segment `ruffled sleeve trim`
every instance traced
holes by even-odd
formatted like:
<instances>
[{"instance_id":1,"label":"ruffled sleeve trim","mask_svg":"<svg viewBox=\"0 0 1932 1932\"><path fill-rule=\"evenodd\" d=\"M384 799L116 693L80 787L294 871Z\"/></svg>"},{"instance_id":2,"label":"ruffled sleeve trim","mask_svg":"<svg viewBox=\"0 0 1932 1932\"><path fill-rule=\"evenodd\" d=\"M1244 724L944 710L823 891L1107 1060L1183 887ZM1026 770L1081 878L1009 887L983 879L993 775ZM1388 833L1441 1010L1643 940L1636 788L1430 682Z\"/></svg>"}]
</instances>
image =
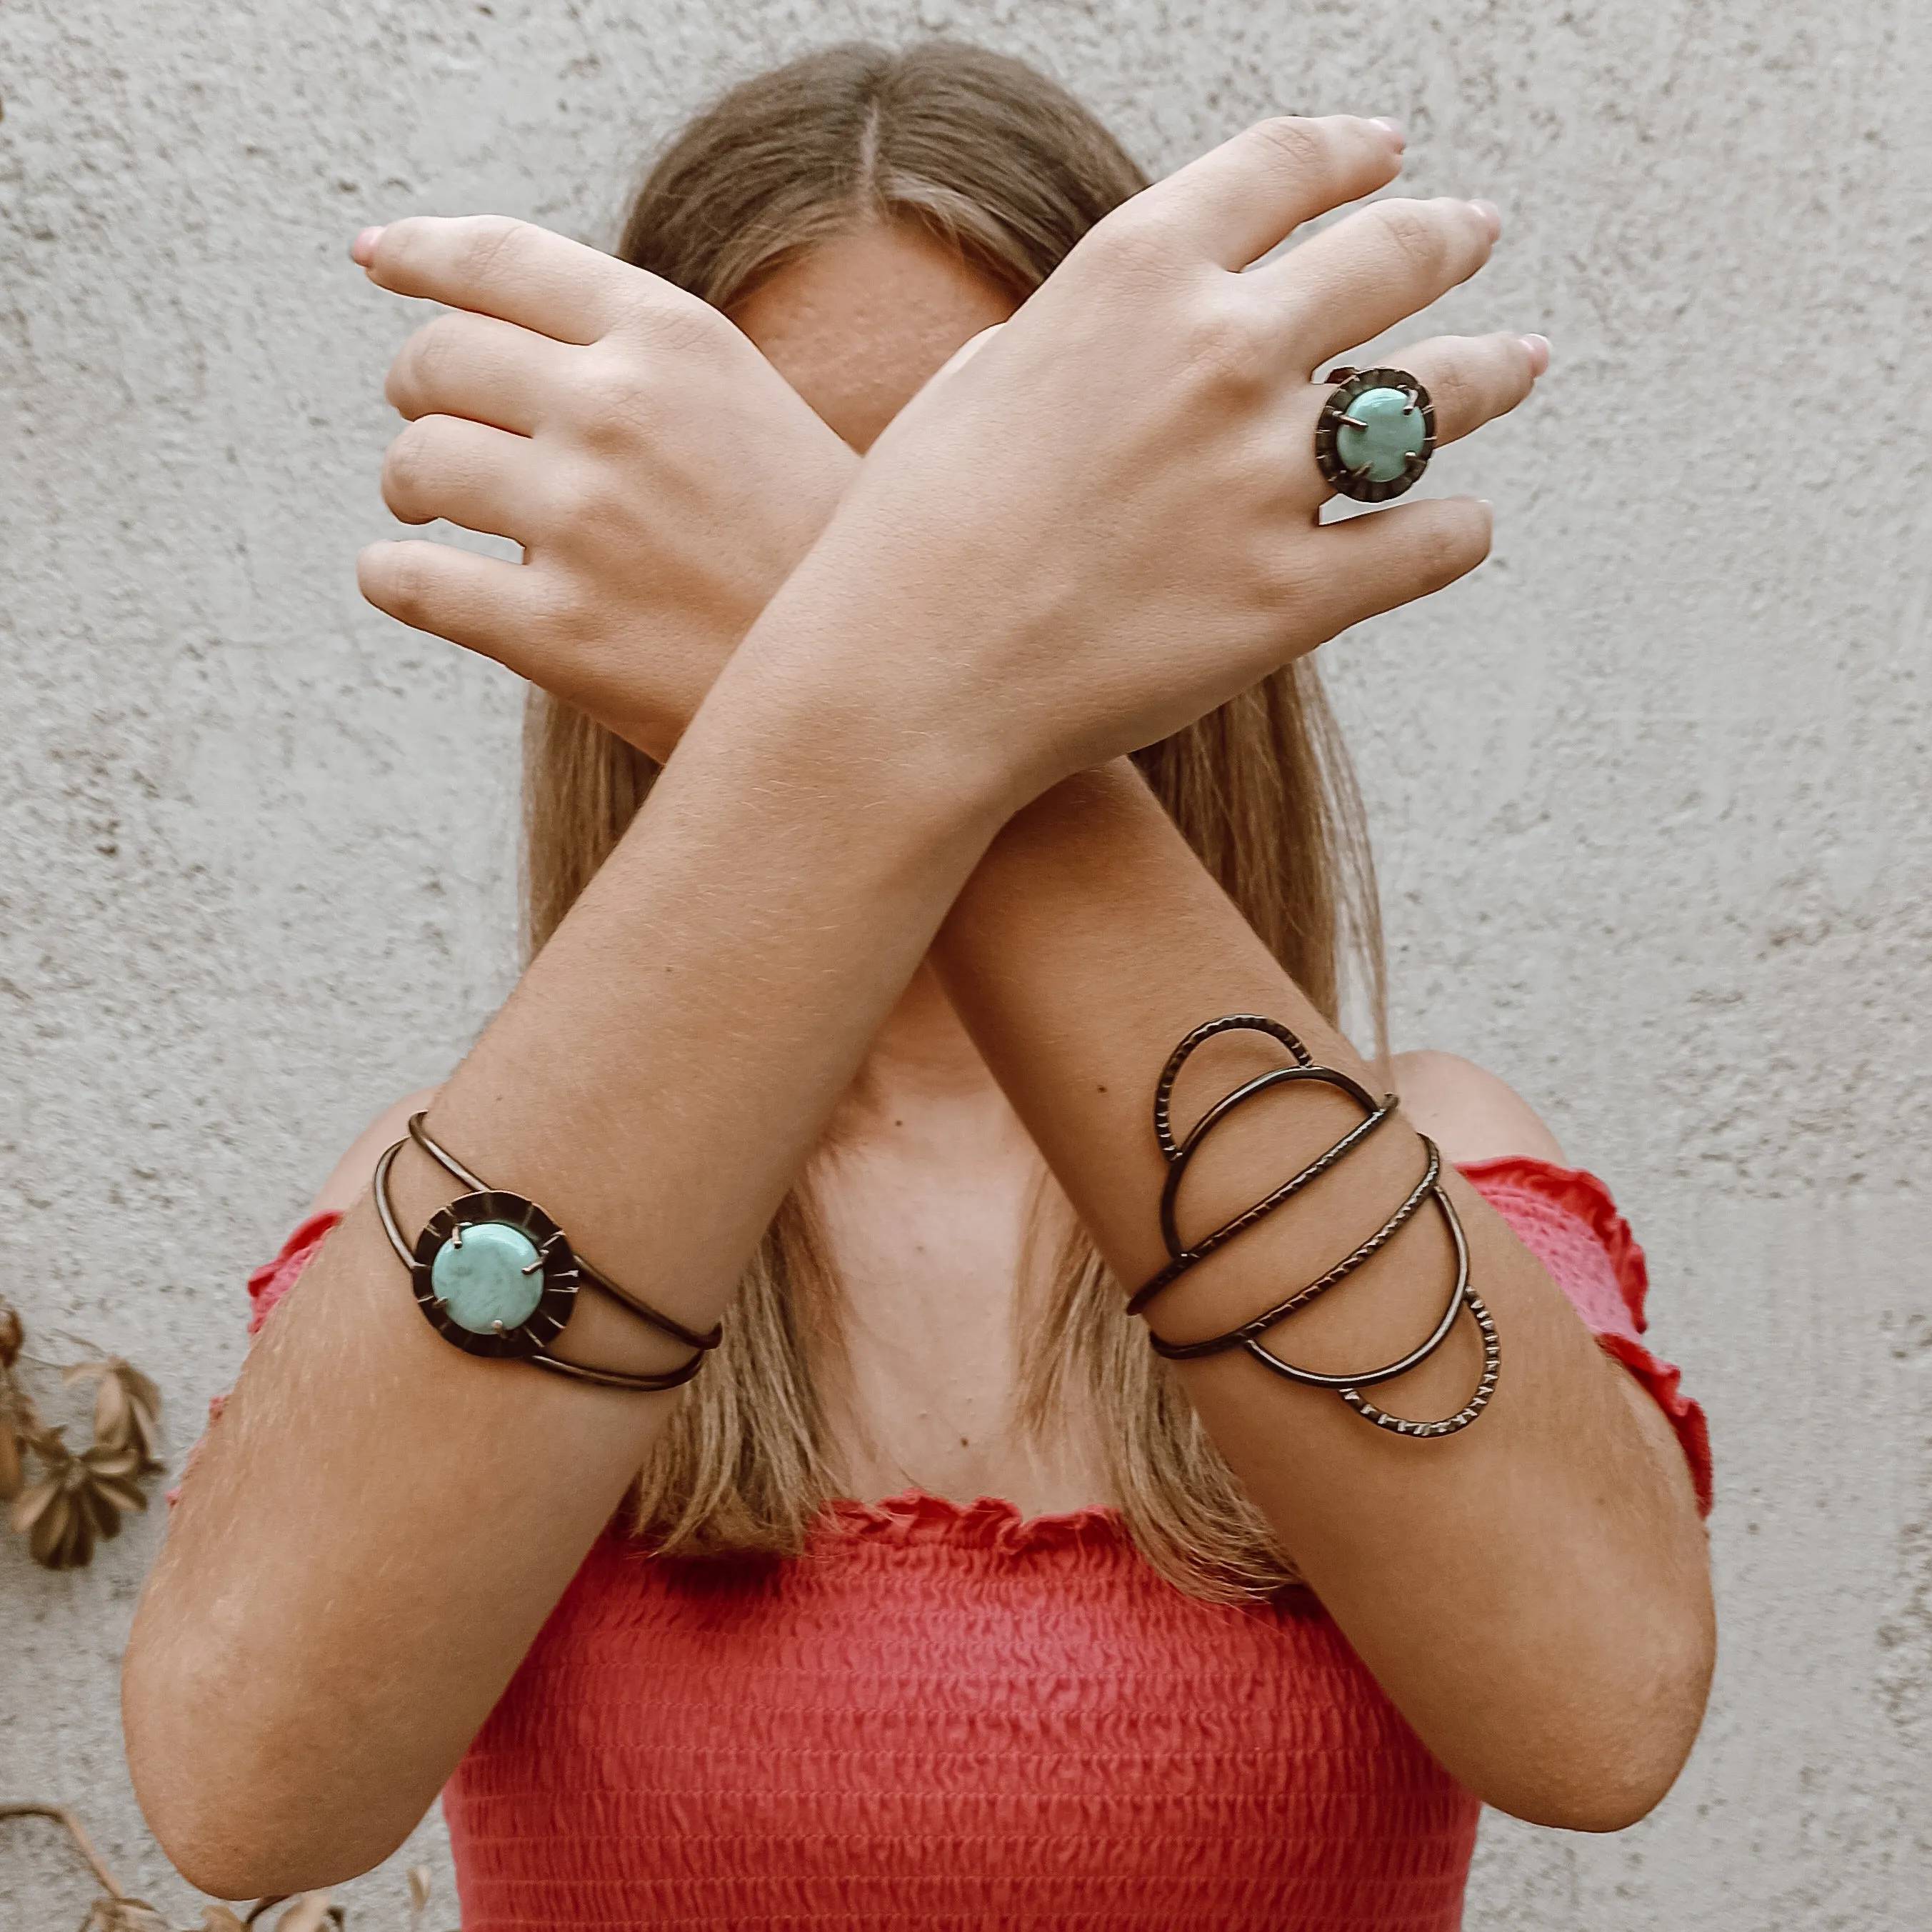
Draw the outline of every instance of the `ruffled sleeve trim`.
<instances>
[{"instance_id":1,"label":"ruffled sleeve trim","mask_svg":"<svg viewBox=\"0 0 1932 1932\"><path fill-rule=\"evenodd\" d=\"M291 1289L328 1233L343 1218L338 1212L322 1212L310 1216L292 1232L275 1258L251 1273L248 1282L250 1312L248 1332L251 1339L258 1333L265 1321Z\"/></svg>"},{"instance_id":2,"label":"ruffled sleeve trim","mask_svg":"<svg viewBox=\"0 0 1932 1932\"><path fill-rule=\"evenodd\" d=\"M1712 1472L1707 1420L1700 1406L1682 1392L1680 1370L1656 1355L1644 1342L1648 1278L1646 1256L1604 1182L1589 1173L1527 1157L1507 1156L1472 1164L1461 1170L1544 1264L1605 1352L1624 1365L1651 1395L1674 1428L1689 1465L1700 1510L1708 1514L1712 1501Z\"/></svg>"}]
</instances>

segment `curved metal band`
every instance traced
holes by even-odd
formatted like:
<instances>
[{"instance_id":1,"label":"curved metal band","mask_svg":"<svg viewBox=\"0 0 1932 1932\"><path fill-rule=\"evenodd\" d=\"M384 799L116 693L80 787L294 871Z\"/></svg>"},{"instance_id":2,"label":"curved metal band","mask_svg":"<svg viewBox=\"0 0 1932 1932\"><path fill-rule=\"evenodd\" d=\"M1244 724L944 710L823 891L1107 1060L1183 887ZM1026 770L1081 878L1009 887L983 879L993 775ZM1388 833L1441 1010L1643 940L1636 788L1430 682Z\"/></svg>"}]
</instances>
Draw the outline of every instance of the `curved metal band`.
<instances>
[{"instance_id":1,"label":"curved metal band","mask_svg":"<svg viewBox=\"0 0 1932 1932\"><path fill-rule=\"evenodd\" d=\"M1201 1342L1183 1344L1167 1342L1156 1335L1151 1337L1156 1352L1168 1359L1196 1359L1247 1343L1346 1279L1388 1244L1432 1196L1439 1196L1454 1226L1460 1261L1457 1292L1466 1279L1466 1254L1463 1249L1460 1226L1438 1186L1442 1159L1435 1142L1420 1136L1428 1154L1424 1174L1393 1215L1373 1234L1322 1276L1296 1292L1292 1296L1235 1330ZM1322 1385L1340 1387L1385 1379L1383 1375L1336 1377Z\"/></svg>"},{"instance_id":2,"label":"curved metal band","mask_svg":"<svg viewBox=\"0 0 1932 1932\"><path fill-rule=\"evenodd\" d=\"M1449 1226L1456 1254L1456 1276L1443 1313L1430 1336L1404 1356L1378 1369L1332 1375L1305 1370L1282 1360L1262 1346L1258 1336L1244 1332L1238 1336L1240 1344L1276 1373L1301 1385L1337 1390L1374 1386L1394 1379L1419 1366L1442 1346L1450 1333L1469 1286L1468 1248L1459 1218L1444 1190L1433 1185L1429 1192Z\"/></svg>"},{"instance_id":3,"label":"curved metal band","mask_svg":"<svg viewBox=\"0 0 1932 1932\"><path fill-rule=\"evenodd\" d=\"M1438 1438L1458 1432L1473 1423L1488 1406L1499 1379L1500 1346L1495 1321L1472 1288L1465 1290L1464 1301L1477 1324L1482 1339L1484 1366L1478 1388L1468 1403L1453 1416L1432 1421L1420 1422L1392 1415L1365 1400L1354 1387L1340 1391L1342 1400L1364 1418L1392 1432L1409 1436Z\"/></svg>"},{"instance_id":4,"label":"curved metal band","mask_svg":"<svg viewBox=\"0 0 1932 1932\"><path fill-rule=\"evenodd\" d=\"M1469 1248L1460 1216L1441 1180L1443 1160L1435 1142L1420 1135L1427 1155L1425 1172L1409 1195L1379 1229L1321 1277L1233 1331L1196 1343L1174 1344L1149 1331L1153 1348L1166 1360L1195 1360L1240 1346L1273 1372L1299 1384L1333 1390L1364 1418L1397 1435L1433 1438L1453 1434L1472 1424L1488 1405L1499 1378L1500 1349L1495 1322L1471 1284ZM1155 1136L1168 1169L1160 1202L1160 1228L1172 1260L1130 1298L1127 1312L1136 1313L1188 1270L1280 1206L1358 1148L1391 1116L1398 1102L1392 1095L1378 1103L1348 1075L1317 1065L1298 1036L1282 1023L1260 1016L1234 1014L1196 1028L1174 1049L1157 1082L1154 1108ZM1333 1375L1302 1369L1274 1354L1261 1339L1268 1331L1353 1273L1395 1238L1428 1202L1433 1202L1450 1233L1456 1258L1454 1282L1442 1314L1429 1336L1407 1354L1376 1370ZM1278 1085L1315 1081L1348 1094L1364 1110L1365 1119L1294 1178L1193 1246L1184 1248L1178 1235L1176 1212L1179 1186L1190 1161L1211 1132L1240 1106ZM1444 1344L1466 1306L1483 1339L1484 1366L1478 1389L1455 1415L1426 1422L1395 1417L1367 1400L1360 1391L1397 1378L1419 1367ZM1262 1032L1288 1048L1295 1064L1258 1075L1215 1103L1181 1140L1172 1132L1172 1089L1190 1057L1208 1039L1234 1030Z\"/></svg>"},{"instance_id":5,"label":"curved metal band","mask_svg":"<svg viewBox=\"0 0 1932 1932\"><path fill-rule=\"evenodd\" d=\"M692 1379L703 1366L706 1348L698 1347L687 1362L670 1371L647 1373L598 1369L567 1360L540 1348L530 1353L506 1357L581 1382L638 1392L658 1392L680 1387ZM415 1279L418 1271L418 1256L402 1234L389 1195L389 1177L394 1159L406 1142L400 1140L387 1148L378 1160L372 1179L372 1190L381 1224L390 1244ZM485 1194L493 1191L432 1144L424 1149L474 1193ZM575 1262L577 1273L588 1276L580 1259Z\"/></svg>"},{"instance_id":6,"label":"curved metal band","mask_svg":"<svg viewBox=\"0 0 1932 1932\"><path fill-rule=\"evenodd\" d=\"M578 1270L585 1282L604 1293L631 1312L679 1341L701 1352L716 1348L723 1340L722 1322L704 1334L694 1331L611 1281L574 1249ZM466 1169L430 1136L423 1124L427 1114L419 1112L410 1117L406 1124L410 1136L421 1149L473 1192L489 1192L488 1184Z\"/></svg>"},{"instance_id":7,"label":"curved metal band","mask_svg":"<svg viewBox=\"0 0 1932 1932\"><path fill-rule=\"evenodd\" d=\"M1206 1023L1189 1034L1172 1053L1157 1082L1154 1107L1155 1135L1168 1168L1159 1209L1162 1238L1172 1258L1168 1264L1136 1291L1126 1305L1128 1314L1140 1314L1154 1298L1200 1262L1282 1206L1300 1191L1353 1152L1391 1117L1398 1103L1392 1094L1378 1103L1367 1090L1346 1073L1316 1065L1302 1041L1285 1025L1264 1016L1234 1015ZM1303 1080L1334 1086L1354 1100L1368 1117L1285 1184L1192 1246L1183 1246L1177 1226L1178 1191L1190 1163L1212 1132L1240 1106L1275 1087ZM1188 1060L1208 1039L1235 1030L1259 1032L1285 1046L1296 1061L1292 1067L1273 1069L1250 1080L1214 1104L1179 1142L1171 1129L1172 1088ZM1327 1278L1304 1299L1334 1283Z\"/></svg>"}]
</instances>

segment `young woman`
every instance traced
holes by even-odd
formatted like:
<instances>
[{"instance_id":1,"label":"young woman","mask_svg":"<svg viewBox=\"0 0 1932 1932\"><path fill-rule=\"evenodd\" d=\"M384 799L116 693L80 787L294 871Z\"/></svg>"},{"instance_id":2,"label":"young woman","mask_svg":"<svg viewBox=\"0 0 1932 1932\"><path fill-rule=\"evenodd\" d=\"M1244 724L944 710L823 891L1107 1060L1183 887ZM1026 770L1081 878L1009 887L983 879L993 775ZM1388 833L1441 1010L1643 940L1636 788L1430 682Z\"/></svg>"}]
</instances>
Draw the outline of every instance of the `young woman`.
<instances>
[{"instance_id":1,"label":"young woman","mask_svg":"<svg viewBox=\"0 0 1932 1932\"><path fill-rule=\"evenodd\" d=\"M530 969L446 1085L402 1102L356 1147L255 1292L259 1339L190 1476L128 1652L124 1706L136 1784L164 1846L197 1883L231 1896L328 1884L386 1856L444 1786L469 1926L950 1923L1415 1928L1456 1924L1479 1799L1551 1824L1614 1829L1657 1802L1696 1734L1711 1660L1700 1419L1640 1341L1642 1261L1607 1198L1500 1082L1442 1055L1396 1060L1399 1111L1335 1023L1349 938L1375 966L1372 898L1348 781L1306 653L1355 621L1453 581L1487 548L1485 506L1446 499L1324 524L1340 388L1322 372L1480 268L1498 227L1484 203L1382 200L1252 269L1298 226L1393 179L1400 130L1357 118L1264 123L1149 190L1114 143L1066 95L1015 63L947 46L822 54L739 89L676 141L642 189L617 260L511 221L408 220L362 236L355 253L379 285L448 305L398 360L386 495L406 522L444 517L522 543L520 566L418 542L374 546L361 567L372 601L530 677ZM1444 442L1520 402L1547 358L1536 337L1420 342L1386 406L1400 436L1427 398ZM569 1314L542 1360L491 1360L548 1309L489 1318L523 1276Z\"/></svg>"}]
</instances>

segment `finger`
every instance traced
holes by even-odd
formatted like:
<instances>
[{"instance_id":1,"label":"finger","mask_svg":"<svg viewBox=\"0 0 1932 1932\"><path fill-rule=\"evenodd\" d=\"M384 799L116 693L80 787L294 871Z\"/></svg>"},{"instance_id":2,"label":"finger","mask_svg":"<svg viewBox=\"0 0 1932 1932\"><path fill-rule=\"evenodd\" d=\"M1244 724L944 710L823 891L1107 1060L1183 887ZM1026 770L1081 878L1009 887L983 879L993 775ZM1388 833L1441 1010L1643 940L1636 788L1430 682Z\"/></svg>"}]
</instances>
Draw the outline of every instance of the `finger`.
<instances>
[{"instance_id":1,"label":"finger","mask_svg":"<svg viewBox=\"0 0 1932 1932\"><path fill-rule=\"evenodd\" d=\"M531 434L565 379L566 349L550 338L490 316L454 310L439 316L412 335L392 365L384 392L394 408L410 421L434 414L460 417L525 436Z\"/></svg>"},{"instance_id":2,"label":"finger","mask_svg":"<svg viewBox=\"0 0 1932 1932\"><path fill-rule=\"evenodd\" d=\"M1323 526L1318 535L1317 608L1306 612L1319 622L1318 635L1330 638L1356 623L1441 590L1475 568L1489 554L1492 525L1491 506L1473 498L1429 500L1373 514L1351 517Z\"/></svg>"},{"instance_id":3,"label":"finger","mask_svg":"<svg viewBox=\"0 0 1932 1932\"><path fill-rule=\"evenodd\" d=\"M583 344L598 340L642 303L666 295L694 302L659 278L538 226L499 215L458 218L410 217L386 225L359 253L370 280L396 292L497 318L562 342Z\"/></svg>"},{"instance_id":4,"label":"finger","mask_svg":"<svg viewBox=\"0 0 1932 1932\"><path fill-rule=\"evenodd\" d=\"M433 542L410 540L370 544L357 558L358 586L368 602L406 626L435 634L521 671L519 661L542 628L533 572L522 566Z\"/></svg>"},{"instance_id":5,"label":"finger","mask_svg":"<svg viewBox=\"0 0 1932 1932\"><path fill-rule=\"evenodd\" d=\"M1383 333L1474 274L1488 260L1496 232L1495 212L1484 204L1447 198L1427 201L1390 199L1353 213L1246 279L1282 314L1298 363L1312 371L1319 363Z\"/></svg>"},{"instance_id":6,"label":"finger","mask_svg":"<svg viewBox=\"0 0 1932 1932\"><path fill-rule=\"evenodd\" d=\"M385 456L382 477L382 500L400 522L416 525L442 518L470 530L494 534L522 542L531 540L537 512L526 476L531 446L527 439L460 418L434 415L418 419L395 439Z\"/></svg>"},{"instance_id":7,"label":"finger","mask_svg":"<svg viewBox=\"0 0 1932 1932\"><path fill-rule=\"evenodd\" d=\"M1434 406L1436 440L1438 444L1455 441L1515 408L1530 395L1538 376L1539 356L1526 338L1508 333L1477 338L1441 337L1422 342L1402 352L1396 364L1420 380Z\"/></svg>"},{"instance_id":8,"label":"finger","mask_svg":"<svg viewBox=\"0 0 1932 1932\"><path fill-rule=\"evenodd\" d=\"M1384 186L1400 171L1402 136L1392 122L1334 116L1320 118L1280 118L1260 122L1195 160L1135 199L1136 218L1174 224L1196 248L1230 271L1245 268L1305 222Z\"/></svg>"}]
</instances>

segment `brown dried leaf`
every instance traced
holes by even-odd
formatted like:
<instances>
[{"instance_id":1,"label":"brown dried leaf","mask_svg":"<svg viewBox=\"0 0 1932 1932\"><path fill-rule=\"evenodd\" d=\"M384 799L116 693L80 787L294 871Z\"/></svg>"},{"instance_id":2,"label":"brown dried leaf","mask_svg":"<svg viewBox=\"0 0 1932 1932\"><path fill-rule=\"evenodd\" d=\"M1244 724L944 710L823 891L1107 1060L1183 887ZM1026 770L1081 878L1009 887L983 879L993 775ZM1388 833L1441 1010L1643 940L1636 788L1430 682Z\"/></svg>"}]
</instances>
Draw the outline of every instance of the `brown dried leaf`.
<instances>
[{"instance_id":1,"label":"brown dried leaf","mask_svg":"<svg viewBox=\"0 0 1932 1932\"><path fill-rule=\"evenodd\" d=\"M21 1440L10 1419L0 1414L0 1502L10 1502L20 1495L25 1478Z\"/></svg>"},{"instance_id":2,"label":"brown dried leaf","mask_svg":"<svg viewBox=\"0 0 1932 1932\"><path fill-rule=\"evenodd\" d=\"M95 1535L104 1540L110 1540L118 1536L122 1526L121 1512L111 1499L94 1483L84 1481L76 1486L74 1494L76 1512L85 1517Z\"/></svg>"},{"instance_id":3,"label":"brown dried leaf","mask_svg":"<svg viewBox=\"0 0 1932 1932\"><path fill-rule=\"evenodd\" d=\"M137 1408L146 1411L151 1420L158 1421L163 1407L160 1390L153 1380L123 1358L116 1358L112 1365L117 1378L121 1380L130 1401Z\"/></svg>"},{"instance_id":4,"label":"brown dried leaf","mask_svg":"<svg viewBox=\"0 0 1932 1932\"><path fill-rule=\"evenodd\" d=\"M97 1439L104 1443L122 1440L130 1424L130 1406L125 1388L118 1377L110 1372L100 1376L95 1403L94 1423Z\"/></svg>"},{"instance_id":5,"label":"brown dried leaf","mask_svg":"<svg viewBox=\"0 0 1932 1932\"><path fill-rule=\"evenodd\" d=\"M407 1877L412 1914L419 1915L425 1910L430 1895L432 1880L431 1869L427 1865L418 1865L408 1869Z\"/></svg>"},{"instance_id":6,"label":"brown dried leaf","mask_svg":"<svg viewBox=\"0 0 1932 1932\"><path fill-rule=\"evenodd\" d=\"M25 1534L32 1531L62 1492L62 1486L58 1479L48 1478L30 1487L18 1497L10 1514L9 1523L14 1533Z\"/></svg>"},{"instance_id":7,"label":"brown dried leaf","mask_svg":"<svg viewBox=\"0 0 1932 1932\"><path fill-rule=\"evenodd\" d=\"M137 1487L127 1479L91 1472L87 1486L90 1492L110 1504L117 1510L124 1514L145 1511L148 1505L148 1497Z\"/></svg>"},{"instance_id":8,"label":"brown dried leaf","mask_svg":"<svg viewBox=\"0 0 1932 1932\"><path fill-rule=\"evenodd\" d=\"M327 1892L305 1893L278 1922L274 1932L316 1932L329 1917L330 1896Z\"/></svg>"},{"instance_id":9,"label":"brown dried leaf","mask_svg":"<svg viewBox=\"0 0 1932 1932\"><path fill-rule=\"evenodd\" d=\"M130 1444L103 1444L97 1443L84 1452L80 1460L91 1474L123 1480L142 1472L142 1462L138 1450Z\"/></svg>"},{"instance_id":10,"label":"brown dried leaf","mask_svg":"<svg viewBox=\"0 0 1932 1932\"><path fill-rule=\"evenodd\" d=\"M17 1358L24 1342L23 1330L17 1313L4 1298L0 1297L0 1369L10 1368Z\"/></svg>"},{"instance_id":11,"label":"brown dried leaf","mask_svg":"<svg viewBox=\"0 0 1932 1932\"><path fill-rule=\"evenodd\" d=\"M74 1492L63 1486L56 1498L42 1511L34 1524L29 1538L30 1553L45 1567L57 1570L85 1566L92 1558L95 1533L87 1511Z\"/></svg>"},{"instance_id":12,"label":"brown dried leaf","mask_svg":"<svg viewBox=\"0 0 1932 1932\"><path fill-rule=\"evenodd\" d=\"M225 1904L210 1904L205 1909L203 1921L200 1932L244 1932L244 1922Z\"/></svg>"},{"instance_id":13,"label":"brown dried leaf","mask_svg":"<svg viewBox=\"0 0 1932 1932\"><path fill-rule=\"evenodd\" d=\"M63 1382L68 1385L84 1379L98 1379L99 1384L95 1404L94 1427L97 1440L104 1445L131 1447L145 1462L154 1462L159 1441L158 1420L162 1403L158 1388L151 1379L123 1358L113 1357L73 1364L63 1372Z\"/></svg>"},{"instance_id":14,"label":"brown dried leaf","mask_svg":"<svg viewBox=\"0 0 1932 1932\"><path fill-rule=\"evenodd\" d=\"M144 1901L128 1898L100 1898L95 1900L81 1932L171 1932L165 1918Z\"/></svg>"}]
</instances>

